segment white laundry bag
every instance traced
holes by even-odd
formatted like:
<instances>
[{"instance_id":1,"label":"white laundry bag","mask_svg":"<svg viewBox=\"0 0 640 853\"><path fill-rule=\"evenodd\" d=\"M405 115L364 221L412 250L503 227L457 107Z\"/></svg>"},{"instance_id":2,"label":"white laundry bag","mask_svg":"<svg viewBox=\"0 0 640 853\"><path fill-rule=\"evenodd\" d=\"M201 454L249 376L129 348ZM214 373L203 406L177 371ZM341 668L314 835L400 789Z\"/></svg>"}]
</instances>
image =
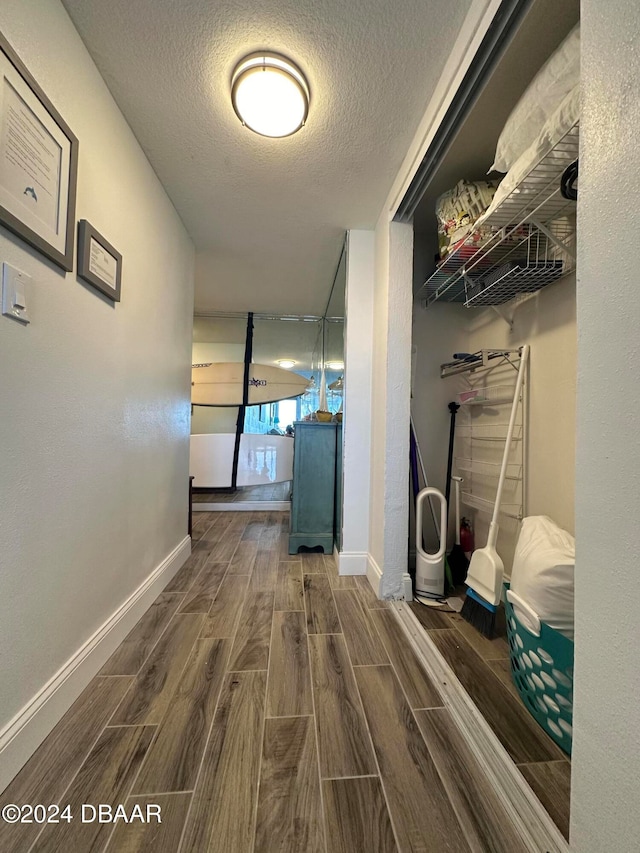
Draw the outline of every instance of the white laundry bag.
<instances>
[{"instance_id":1,"label":"white laundry bag","mask_svg":"<svg viewBox=\"0 0 640 853\"><path fill-rule=\"evenodd\" d=\"M539 620L573 640L574 636L574 585L575 563L575 539L546 516L532 516L523 519L514 557L510 589L507 594L520 622L532 633L539 635Z\"/></svg>"}]
</instances>

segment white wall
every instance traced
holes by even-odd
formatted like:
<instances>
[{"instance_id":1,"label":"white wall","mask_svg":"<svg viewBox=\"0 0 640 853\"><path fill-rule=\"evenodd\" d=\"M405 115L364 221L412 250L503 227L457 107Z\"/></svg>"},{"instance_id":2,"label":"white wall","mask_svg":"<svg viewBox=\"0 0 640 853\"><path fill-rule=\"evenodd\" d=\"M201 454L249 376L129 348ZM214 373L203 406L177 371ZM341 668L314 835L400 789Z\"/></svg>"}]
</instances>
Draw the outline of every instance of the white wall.
<instances>
[{"instance_id":1,"label":"white wall","mask_svg":"<svg viewBox=\"0 0 640 853\"><path fill-rule=\"evenodd\" d=\"M575 274L571 274L537 293L515 308L512 329L491 311L476 315L469 328L468 349L473 351L483 348L515 348L530 343L529 390L527 510L529 515L547 514L569 532L574 533L576 366L577 335L576 322Z\"/></svg>"},{"instance_id":2,"label":"white wall","mask_svg":"<svg viewBox=\"0 0 640 853\"><path fill-rule=\"evenodd\" d=\"M526 511L528 515L547 515L570 532L574 532L576 366L577 331L576 326L575 274L547 287L515 307L505 306L514 315L512 328L492 310L465 309L459 306L436 304L427 310L415 308L414 343L418 347L413 405L415 423L428 472L433 471L433 484L443 491L445 485L449 414L446 406L464 386L459 384L456 377L440 380L439 364L452 358L454 351L475 351L488 348L514 349L526 343L530 345L530 364L527 378L529 406L526 491ZM520 525L502 515L498 543L498 550L509 573ZM474 512L476 544L479 548L486 540L490 518L487 514ZM453 490L450 519L453 523ZM457 423L464 422L460 411ZM506 405L504 419L509 419ZM450 537L452 541L453 529L450 523Z\"/></svg>"},{"instance_id":3,"label":"white wall","mask_svg":"<svg viewBox=\"0 0 640 853\"><path fill-rule=\"evenodd\" d=\"M343 435L342 549L339 558L340 573L366 573L369 536L369 508L371 441L370 432L372 420L372 355L374 252L374 232L352 230L348 235L345 303L346 315L344 334L345 348L345 383Z\"/></svg>"},{"instance_id":4,"label":"white wall","mask_svg":"<svg viewBox=\"0 0 640 853\"><path fill-rule=\"evenodd\" d=\"M374 572L383 571L381 592L384 597L401 596L403 574L407 572L409 428L410 398L413 231L412 226L393 222L383 213L376 228L375 241L374 326L373 331L373 390L370 519L370 559Z\"/></svg>"},{"instance_id":5,"label":"white wall","mask_svg":"<svg viewBox=\"0 0 640 853\"><path fill-rule=\"evenodd\" d=\"M216 434L235 433L237 423L238 407L212 407L194 406L191 421L191 434Z\"/></svg>"},{"instance_id":6,"label":"white wall","mask_svg":"<svg viewBox=\"0 0 640 853\"><path fill-rule=\"evenodd\" d=\"M514 308L512 328L492 311L468 312L473 317L468 327L467 350L474 351L484 348L516 348L526 343L530 345L528 380L529 417L527 427L526 472L526 515L547 515L570 533L574 533L576 393L576 351L577 347L575 275L571 275L549 286ZM520 526L503 517L498 540L498 550L509 573ZM476 545L482 545L488 534L488 516L477 512Z\"/></svg>"},{"instance_id":7,"label":"white wall","mask_svg":"<svg viewBox=\"0 0 640 853\"><path fill-rule=\"evenodd\" d=\"M640 712L638 570L640 564L636 523L640 515L640 398L637 393L640 313L638 297L638 261L629 244L629 232L619 226L636 204L640 188L640 98L640 8L626 0L582 0L582 119L581 123L580 184L578 208L578 385L576 480L576 535L577 541L574 736L572 787L572 847L582 853L638 851L640 834Z\"/></svg>"},{"instance_id":8,"label":"white wall","mask_svg":"<svg viewBox=\"0 0 640 853\"><path fill-rule=\"evenodd\" d=\"M31 323L27 328L0 316L0 381L2 409L0 419L2 515L0 526L0 730L186 536L189 438L189 385L193 299L193 247L177 215L97 71L61 4L56 0L4 0L0 6L0 28L80 140L77 218L87 218L123 255L122 302L114 306L71 274L65 274L0 227L0 260L10 262L33 277L30 293Z\"/></svg>"},{"instance_id":9,"label":"white wall","mask_svg":"<svg viewBox=\"0 0 640 853\"><path fill-rule=\"evenodd\" d=\"M373 297L374 301L373 331L371 343L372 365L371 445L370 512L369 557L373 573L381 576L384 571L384 521L385 517L384 496L385 461L387 449L386 424L387 379L386 374L387 350L387 336L389 256L389 222L383 219L378 225L375 232Z\"/></svg>"},{"instance_id":10,"label":"white wall","mask_svg":"<svg viewBox=\"0 0 640 853\"><path fill-rule=\"evenodd\" d=\"M440 376L440 364L451 360L453 353L467 350L467 330L468 312L459 305L451 304L437 304L426 310L416 303L413 320L413 346L415 350L413 359L412 396L411 408L417 437L424 464L429 485L445 491L450 419L448 403L456 400L457 387L448 380L442 380ZM436 539L429 509L424 514L425 522L424 529L427 545L434 546ZM453 531L453 506L450 515L450 527Z\"/></svg>"}]
</instances>

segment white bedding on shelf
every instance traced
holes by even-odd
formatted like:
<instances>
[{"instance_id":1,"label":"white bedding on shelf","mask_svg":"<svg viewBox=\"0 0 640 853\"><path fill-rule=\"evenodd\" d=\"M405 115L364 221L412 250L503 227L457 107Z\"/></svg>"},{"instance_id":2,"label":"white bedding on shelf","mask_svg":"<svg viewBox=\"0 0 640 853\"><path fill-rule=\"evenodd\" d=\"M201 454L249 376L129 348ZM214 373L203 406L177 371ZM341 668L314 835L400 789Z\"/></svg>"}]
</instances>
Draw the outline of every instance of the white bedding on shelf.
<instances>
[{"instance_id":1,"label":"white bedding on shelf","mask_svg":"<svg viewBox=\"0 0 640 853\"><path fill-rule=\"evenodd\" d=\"M508 172L537 138L541 129L552 117L568 95L578 87L580 79L580 28L578 24L570 33L537 74L511 113L498 140L494 162L490 171Z\"/></svg>"},{"instance_id":2,"label":"white bedding on shelf","mask_svg":"<svg viewBox=\"0 0 640 853\"><path fill-rule=\"evenodd\" d=\"M500 184L489 208L476 222L476 228L485 222L507 197L512 193L544 156L551 165L556 157L560 168L568 164L564 161L562 151L555 155L553 149L580 119L580 88L578 84L564 99L555 112L548 119L533 142L514 164ZM527 187L528 191L534 193L546 185L548 178L543 175L539 179L528 182ZM523 207L527 201L523 195Z\"/></svg>"}]
</instances>

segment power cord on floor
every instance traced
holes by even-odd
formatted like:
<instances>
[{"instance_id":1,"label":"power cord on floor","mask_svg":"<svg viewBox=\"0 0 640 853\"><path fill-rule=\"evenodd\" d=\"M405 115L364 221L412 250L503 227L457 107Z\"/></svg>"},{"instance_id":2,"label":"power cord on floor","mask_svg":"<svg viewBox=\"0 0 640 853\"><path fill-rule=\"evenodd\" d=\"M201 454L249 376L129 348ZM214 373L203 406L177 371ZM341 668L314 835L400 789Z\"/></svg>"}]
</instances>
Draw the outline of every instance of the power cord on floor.
<instances>
[{"instance_id":1,"label":"power cord on floor","mask_svg":"<svg viewBox=\"0 0 640 853\"><path fill-rule=\"evenodd\" d=\"M446 599L428 599L424 598L417 594L414 599L424 606L426 606L438 609L438 612L447 613L455 613L456 611L449 607Z\"/></svg>"},{"instance_id":2,"label":"power cord on floor","mask_svg":"<svg viewBox=\"0 0 640 853\"><path fill-rule=\"evenodd\" d=\"M436 608L438 612L449 613L459 613L463 607L464 599L458 595L453 594L446 597L430 598L417 594L414 599L426 606Z\"/></svg>"}]
</instances>

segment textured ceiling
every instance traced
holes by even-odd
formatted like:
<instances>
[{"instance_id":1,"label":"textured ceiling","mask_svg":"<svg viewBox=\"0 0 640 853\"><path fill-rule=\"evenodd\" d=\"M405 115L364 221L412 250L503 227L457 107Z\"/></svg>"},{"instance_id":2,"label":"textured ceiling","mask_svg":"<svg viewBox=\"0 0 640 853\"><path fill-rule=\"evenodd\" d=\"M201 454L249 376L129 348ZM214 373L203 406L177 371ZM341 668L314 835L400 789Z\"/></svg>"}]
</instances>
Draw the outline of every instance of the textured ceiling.
<instances>
[{"instance_id":1,"label":"textured ceiling","mask_svg":"<svg viewBox=\"0 0 640 853\"><path fill-rule=\"evenodd\" d=\"M318 314L324 311L338 262L345 229L373 227L470 5L470 0L182 0L62 0L97 65L194 240L197 249L196 310L244 310ZM304 71L311 86L311 109L306 127L293 137L277 140L259 137L240 125L229 102L229 79L236 62L246 54L265 47L290 56Z\"/></svg>"}]
</instances>

